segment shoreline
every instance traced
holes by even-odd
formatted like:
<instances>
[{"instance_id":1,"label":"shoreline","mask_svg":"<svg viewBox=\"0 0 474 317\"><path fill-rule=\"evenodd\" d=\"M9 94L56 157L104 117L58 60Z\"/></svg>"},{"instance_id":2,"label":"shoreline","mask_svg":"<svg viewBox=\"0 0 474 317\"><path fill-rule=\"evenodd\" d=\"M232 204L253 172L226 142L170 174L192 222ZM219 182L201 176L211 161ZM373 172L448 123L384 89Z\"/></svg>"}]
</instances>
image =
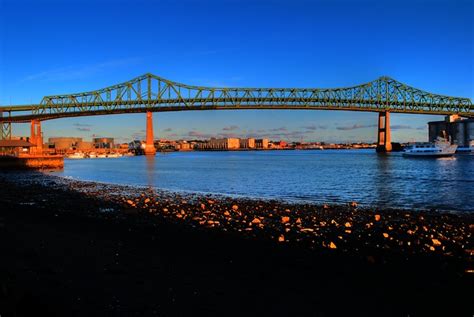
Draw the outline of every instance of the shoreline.
<instances>
[{"instance_id":1,"label":"shoreline","mask_svg":"<svg viewBox=\"0 0 474 317\"><path fill-rule=\"evenodd\" d=\"M64 180L68 182L76 182L79 184L97 184L114 187L128 188L132 192L138 190L153 190L159 193L170 195L176 194L181 195L214 197L220 199L239 199L253 201L257 200L292 205L308 205L321 206L325 204L342 207L352 202L346 201L339 201L309 200L293 198L287 198L263 197L240 194L230 194L215 192L210 192L162 188L146 185L128 185L103 181L85 180L78 179L71 176L54 175L54 171L35 171L43 174L48 177L52 177ZM474 209L445 209L433 207L425 208L420 207L412 208L400 206L394 207L389 207L381 205L376 205L368 203L356 202L361 208L368 209L383 209L401 212L409 212L416 209L419 212L439 214L448 214L474 216Z\"/></svg>"},{"instance_id":2,"label":"shoreline","mask_svg":"<svg viewBox=\"0 0 474 317\"><path fill-rule=\"evenodd\" d=\"M469 316L473 310L468 299L472 293L472 215L400 210L375 210L355 205L330 205L290 204L278 201L177 193L144 188L80 181L38 173L0 173L0 181L4 184L0 199L3 206L0 215L0 244L4 260L0 266L1 287L0 306L4 312L20 312L28 301L32 301L53 315L179 315L199 312L214 315L229 313L228 305L232 304L230 313L260 311L264 314L283 315L295 314L338 315L329 304L348 303L353 315L402 315L454 309ZM18 175L14 181L5 178L5 174ZM90 303L78 302L77 296L89 299ZM63 299L64 304L53 300L56 295ZM341 307L341 314L348 312Z\"/></svg>"}]
</instances>

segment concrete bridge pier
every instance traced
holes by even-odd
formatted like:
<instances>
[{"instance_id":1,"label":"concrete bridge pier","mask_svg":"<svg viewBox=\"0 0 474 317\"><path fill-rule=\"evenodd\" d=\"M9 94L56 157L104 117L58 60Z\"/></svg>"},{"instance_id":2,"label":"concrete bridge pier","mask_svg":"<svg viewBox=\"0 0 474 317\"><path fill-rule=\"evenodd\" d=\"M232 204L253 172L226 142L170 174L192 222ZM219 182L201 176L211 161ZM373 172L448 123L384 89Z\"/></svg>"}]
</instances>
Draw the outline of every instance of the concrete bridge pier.
<instances>
[{"instance_id":1,"label":"concrete bridge pier","mask_svg":"<svg viewBox=\"0 0 474 317\"><path fill-rule=\"evenodd\" d=\"M154 146L153 122L153 120L152 111L147 111L146 116L147 116L146 131L146 143L144 151L145 155L154 155L156 154L156 150Z\"/></svg>"},{"instance_id":2,"label":"concrete bridge pier","mask_svg":"<svg viewBox=\"0 0 474 317\"><path fill-rule=\"evenodd\" d=\"M41 127L41 121L37 120L36 121L36 148L38 153L41 154L42 154L43 150L43 137Z\"/></svg>"},{"instance_id":3,"label":"concrete bridge pier","mask_svg":"<svg viewBox=\"0 0 474 317\"><path fill-rule=\"evenodd\" d=\"M41 126L41 121L39 120L31 120L31 132L29 142L35 145L34 147L30 148L30 153L33 154L41 154L43 150L43 140Z\"/></svg>"},{"instance_id":4,"label":"concrete bridge pier","mask_svg":"<svg viewBox=\"0 0 474 317\"><path fill-rule=\"evenodd\" d=\"M378 138L376 150L378 152L391 152L392 150L391 138L390 123L390 112L386 111L387 112L379 112L378 127Z\"/></svg>"}]
</instances>

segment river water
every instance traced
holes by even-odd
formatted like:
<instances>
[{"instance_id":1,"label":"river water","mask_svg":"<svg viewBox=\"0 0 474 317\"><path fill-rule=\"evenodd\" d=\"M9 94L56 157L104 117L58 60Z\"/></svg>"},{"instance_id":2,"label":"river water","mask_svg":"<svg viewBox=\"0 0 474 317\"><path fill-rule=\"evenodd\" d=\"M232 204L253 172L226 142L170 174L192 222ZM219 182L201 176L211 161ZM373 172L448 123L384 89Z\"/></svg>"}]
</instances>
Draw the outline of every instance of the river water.
<instances>
[{"instance_id":1,"label":"river water","mask_svg":"<svg viewBox=\"0 0 474 317\"><path fill-rule=\"evenodd\" d=\"M378 155L372 150L336 150L318 151L260 151L238 152L179 152L159 154L152 158L143 156L101 159L65 160L64 170L56 174L74 179L131 185L150 186L168 190L226 194L253 197L275 198L292 201L305 201L321 203L344 203L355 201L365 205L408 208L433 209L474 212L474 155L460 155L453 158L425 159L402 157L401 153L392 153L385 155Z\"/></svg>"}]
</instances>

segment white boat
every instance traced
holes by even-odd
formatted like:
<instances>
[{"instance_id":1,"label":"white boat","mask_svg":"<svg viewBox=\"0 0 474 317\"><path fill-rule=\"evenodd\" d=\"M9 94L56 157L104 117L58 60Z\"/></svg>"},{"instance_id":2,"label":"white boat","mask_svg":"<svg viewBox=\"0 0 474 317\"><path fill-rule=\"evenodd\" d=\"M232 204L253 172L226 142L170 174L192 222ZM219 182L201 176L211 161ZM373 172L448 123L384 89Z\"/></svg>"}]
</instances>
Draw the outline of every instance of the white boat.
<instances>
[{"instance_id":1,"label":"white boat","mask_svg":"<svg viewBox=\"0 0 474 317\"><path fill-rule=\"evenodd\" d=\"M98 157L96 153L95 152L91 152L90 154L89 152L89 158L97 158Z\"/></svg>"},{"instance_id":2,"label":"white boat","mask_svg":"<svg viewBox=\"0 0 474 317\"><path fill-rule=\"evenodd\" d=\"M109 158L115 158L122 157L122 154L118 153L110 153L106 156Z\"/></svg>"},{"instance_id":3,"label":"white boat","mask_svg":"<svg viewBox=\"0 0 474 317\"><path fill-rule=\"evenodd\" d=\"M68 159L83 159L85 158L85 154L80 152L78 152L68 155L67 156Z\"/></svg>"},{"instance_id":4,"label":"white boat","mask_svg":"<svg viewBox=\"0 0 474 317\"><path fill-rule=\"evenodd\" d=\"M471 146L467 147L458 147L456 151L457 154L474 154L474 146Z\"/></svg>"},{"instance_id":5,"label":"white boat","mask_svg":"<svg viewBox=\"0 0 474 317\"><path fill-rule=\"evenodd\" d=\"M456 151L457 154L474 154L474 140L471 140L467 146L458 146L458 147Z\"/></svg>"},{"instance_id":6,"label":"white boat","mask_svg":"<svg viewBox=\"0 0 474 317\"><path fill-rule=\"evenodd\" d=\"M105 154L99 154L98 153L97 158L107 158L107 155Z\"/></svg>"},{"instance_id":7,"label":"white boat","mask_svg":"<svg viewBox=\"0 0 474 317\"><path fill-rule=\"evenodd\" d=\"M458 146L451 144L451 142L445 138L438 137L434 143L427 143L429 142L421 143L416 143L412 144L403 151L403 156L410 157L448 157L454 155Z\"/></svg>"}]
</instances>

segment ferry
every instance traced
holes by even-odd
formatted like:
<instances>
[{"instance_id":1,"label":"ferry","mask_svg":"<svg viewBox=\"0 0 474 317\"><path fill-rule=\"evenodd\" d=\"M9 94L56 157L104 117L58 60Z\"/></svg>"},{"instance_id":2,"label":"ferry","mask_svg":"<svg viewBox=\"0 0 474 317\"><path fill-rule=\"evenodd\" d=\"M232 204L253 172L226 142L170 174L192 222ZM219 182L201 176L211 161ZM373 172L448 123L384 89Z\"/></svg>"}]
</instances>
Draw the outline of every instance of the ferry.
<instances>
[{"instance_id":1,"label":"ferry","mask_svg":"<svg viewBox=\"0 0 474 317\"><path fill-rule=\"evenodd\" d=\"M468 145L469 146L459 146L456 151L457 154L474 154L474 140L471 140Z\"/></svg>"},{"instance_id":2,"label":"ferry","mask_svg":"<svg viewBox=\"0 0 474 317\"><path fill-rule=\"evenodd\" d=\"M76 153L68 155L67 156L68 159L83 159L85 158L85 154L80 152L76 152Z\"/></svg>"},{"instance_id":3,"label":"ferry","mask_svg":"<svg viewBox=\"0 0 474 317\"><path fill-rule=\"evenodd\" d=\"M456 154L474 154L474 146L471 146L467 147L458 147L456 151Z\"/></svg>"},{"instance_id":4,"label":"ferry","mask_svg":"<svg viewBox=\"0 0 474 317\"><path fill-rule=\"evenodd\" d=\"M411 145L405 149L402 155L406 157L449 157L454 155L457 149L457 145L452 145L450 141L445 138L438 137L434 143L415 143Z\"/></svg>"}]
</instances>

